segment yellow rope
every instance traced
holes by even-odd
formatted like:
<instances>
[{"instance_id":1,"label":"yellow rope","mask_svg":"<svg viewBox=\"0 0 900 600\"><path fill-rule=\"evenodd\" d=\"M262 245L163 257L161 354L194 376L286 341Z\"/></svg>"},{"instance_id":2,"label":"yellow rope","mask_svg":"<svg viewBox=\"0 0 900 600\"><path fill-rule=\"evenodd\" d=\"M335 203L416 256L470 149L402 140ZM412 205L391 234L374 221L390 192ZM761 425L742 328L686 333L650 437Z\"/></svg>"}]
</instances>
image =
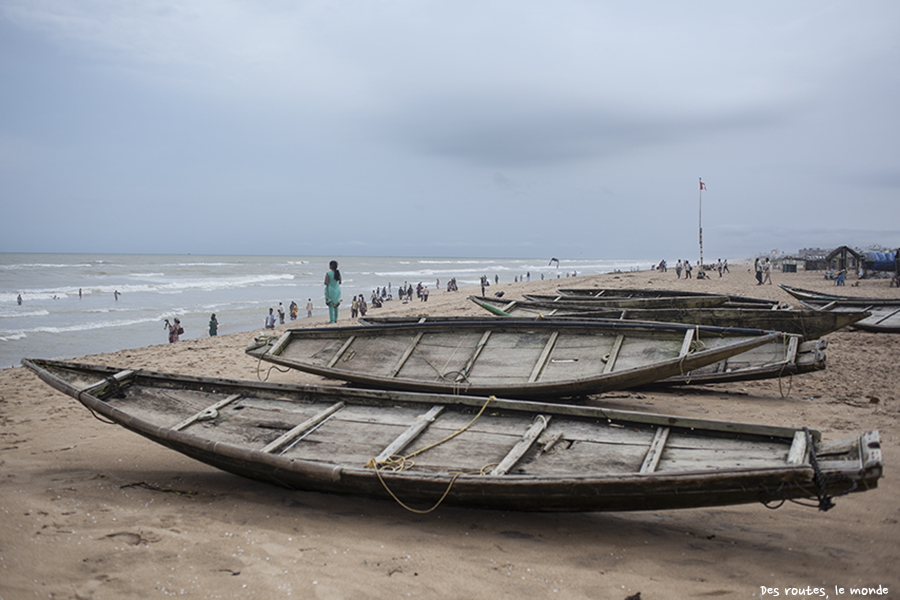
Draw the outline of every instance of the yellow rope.
<instances>
[{"instance_id":1,"label":"yellow rope","mask_svg":"<svg viewBox=\"0 0 900 600\"><path fill-rule=\"evenodd\" d=\"M412 468L415 463L410 459L450 440L467 430L484 412L492 400L497 399L492 395L486 401L479 411L468 424L439 441L418 450L406 456L393 455L380 462L374 456L365 464L365 468L374 469L379 480L387 492L405 509L418 514L427 514L436 509L444 500L458 477L465 474L485 474L485 469L493 465L487 465L477 472L452 472L453 476L444 493L434 506L426 510L419 510L408 506L398 498L388 486L382 476L381 471L387 468L393 472L401 472Z\"/></svg>"}]
</instances>

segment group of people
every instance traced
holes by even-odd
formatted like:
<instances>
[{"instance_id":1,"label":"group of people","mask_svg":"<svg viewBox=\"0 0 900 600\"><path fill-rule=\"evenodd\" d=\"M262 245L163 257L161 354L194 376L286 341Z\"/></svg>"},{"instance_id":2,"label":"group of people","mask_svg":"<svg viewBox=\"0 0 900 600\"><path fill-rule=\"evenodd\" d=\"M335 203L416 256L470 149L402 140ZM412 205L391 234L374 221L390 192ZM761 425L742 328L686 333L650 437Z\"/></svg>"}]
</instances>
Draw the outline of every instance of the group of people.
<instances>
[{"instance_id":1,"label":"group of people","mask_svg":"<svg viewBox=\"0 0 900 600\"><path fill-rule=\"evenodd\" d=\"M278 324L284 324L286 315L283 303L279 302L277 309L277 314L274 308L269 308L269 313L266 317L265 324L265 328L272 329ZM298 318L299 311L299 307L295 301L292 301L289 306L288 311L291 320ZM312 312L314 308L311 298L309 298L306 307L308 317L312 317Z\"/></svg>"},{"instance_id":2,"label":"group of people","mask_svg":"<svg viewBox=\"0 0 900 600\"><path fill-rule=\"evenodd\" d=\"M692 279L692 267L690 261L686 260L682 262L682 260L678 259L675 267L677 278L680 279L683 271L685 279ZM661 265L663 266L662 270L665 271L665 261L662 261Z\"/></svg>"},{"instance_id":3,"label":"group of people","mask_svg":"<svg viewBox=\"0 0 900 600\"><path fill-rule=\"evenodd\" d=\"M679 280L684 272L685 279L691 279L693 276L693 267L690 261L678 259L675 266L676 275ZM723 260L719 258L714 268L722 278L724 272L730 272L728 266L727 259ZM703 269L703 264L702 266L698 260L697 264L699 268L698 272L697 279L704 279L708 277ZM665 260L660 263L662 271L667 271Z\"/></svg>"},{"instance_id":4,"label":"group of people","mask_svg":"<svg viewBox=\"0 0 900 600\"><path fill-rule=\"evenodd\" d=\"M754 270L757 281L757 285L762 285L765 283L772 284L771 276L772 264L768 257L763 260L757 257L754 262Z\"/></svg>"}]
</instances>

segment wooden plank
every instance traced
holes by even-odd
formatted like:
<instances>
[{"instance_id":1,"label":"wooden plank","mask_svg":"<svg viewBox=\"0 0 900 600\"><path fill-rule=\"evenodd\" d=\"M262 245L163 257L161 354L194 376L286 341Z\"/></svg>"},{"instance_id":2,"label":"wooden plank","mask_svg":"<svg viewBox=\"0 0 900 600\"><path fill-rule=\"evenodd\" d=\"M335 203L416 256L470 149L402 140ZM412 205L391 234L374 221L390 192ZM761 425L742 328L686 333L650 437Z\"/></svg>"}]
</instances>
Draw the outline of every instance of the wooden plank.
<instances>
[{"instance_id":1,"label":"wooden plank","mask_svg":"<svg viewBox=\"0 0 900 600\"><path fill-rule=\"evenodd\" d=\"M788 347L786 354L785 361L788 365L796 361L797 353L799 345L799 336L791 336L789 340Z\"/></svg>"},{"instance_id":2,"label":"wooden plank","mask_svg":"<svg viewBox=\"0 0 900 600\"><path fill-rule=\"evenodd\" d=\"M396 377L400 370L411 355L422 338L424 334L424 331L420 331L416 336L408 347L401 356L397 363L390 373L389 377Z\"/></svg>"},{"instance_id":3,"label":"wooden plank","mask_svg":"<svg viewBox=\"0 0 900 600\"><path fill-rule=\"evenodd\" d=\"M344 401L339 401L331 406L296 426L278 438L264 447L262 451L266 453L273 453L290 442L298 441L304 435L311 431L342 408L344 407Z\"/></svg>"},{"instance_id":4,"label":"wooden plank","mask_svg":"<svg viewBox=\"0 0 900 600\"><path fill-rule=\"evenodd\" d=\"M356 336L350 336L345 342L334 356L327 365L327 368L332 368L337 363L340 358L352 343L355 339Z\"/></svg>"},{"instance_id":5,"label":"wooden plank","mask_svg":"<svg viewBox=\"0 0 900 600\"><path fill-rule=\"evenodd\" d=\"M488 340L491 334L492 330L488 329L483 334L476 346L472 354L459 374L456 376L455 381L460 382L464 381L468 376L474 364Z\"/></svg>"},{"instance_id":6,"label":"wooden plank","mask_svg":"<svg viewBox=\"0 0 900 600\"><path fill-rule=\"evenodd\" d=\"M549 338L530 375L528 381L530 383L535 382L538 378L546 363L555 345L560 331L553 331Z\"/></svg>"},{"instance_id":7,"label":"wooden plank","mask_svg":"<svg viewBox=\"0 0 900 600\"><path fill-rule=\"evenodd\" d=\"M805 464L807 461L807 437L804 431L797 431L794 436L792 444L788 454L787 461L788 465L796 465Z\"/></svg>"},{"instance_id":8,"label":"wooden plank","mask_svg":"<svg viewBox=\"0 0 900 600\"><path fill-rule=\"evenodd\" d=\"M538 415L535 420L528 429L523 436L509 452L491 472L490 475L503 475L513 468L516 464L532 446L540 435L547 427L551 417L544 415Z\"/></svg>"},{"instance_id":9,"label":"wooden plank","mask_svg":"<svg viewBox=\"0 0 900 600\"><path fill-rule=\"evenodd\" d=\"M287 331L276 341L268 351L269 354L274 355L280 355L290 340L292 335L290 331Z\"/></svg>"},{"instance_id":10,"label":"wooden plank","mask_svg":"<svg viewBox=\"0 0 900 600\"><path fill-rule=\"evenodd\" d=\"M696 329L688 329L685 334L680 352L678 357L685 357L689 353L695 330Z\"/></svg>"},{"instance_id":11,"label":"wooden plank","mask_svg":"<svg viewBox=\"0 0 900 600\"><path fill-rule=\"evenodd\" d=\"M385 448L376 458L376 463L381 463L386 461L389 457L399 453L423 431L432 424L439 415L447 408L443 405L435 405L426 413L417 417L415 422Z\"/></svg>"},{"instance_id":12,"label":"wooden plank","mask_svg":"<svg viewBox=\"0 0 900 600\"><path fill-rule=\"evenodd\" d=\"M655 471L660 459L670 431L669 427L659 427L657 431L640 468L639 472L643 474L653 473Z\"/></svg>"},{"instance_id":13,"label":"wooden plank","mask_svg":"<svg viewBox=\"0 0 900 600\"><path fill-rule=\"evenodd\" d=\"M180 431L199 420L207 420L217 418L218 410L238 399L243 395L235 394L215 403L210 406L186 419L172 428L174 431Z\"/></svg>"},{"instance_id":14,"label":"wooden plank","mask_svg":"<svg viewBox=\"0 0 900 600\"><path fill-rule=\"evenodd\" d=\"M116 386L129 377L135 374L135 370L129 369L125 369L117 373L83 389L78 392L79 395L84 394L88 394L93 395L112 383L115 382Z\"/></svg>"},{"instance_id":15,"label":"wooden plank","mask_svg":"<svg viewBox=\"0 0 900 600\"><path fill-rule=\"evenodd\" d=\"M511 301L501 309L502 311L507 312L507 313L517 305L517 301Z\"/></svg>"},{"instance_id":16,"label":"wooden plank","mask_svg":"<svg viewBox=\"0 0 900 600\"><path fill-rule=\"evenodd\" d=\"M876 326L877 325L899 313L900 313L900 309L898 309L888 314L884 317L875 322Z\"/></svg>"},{"instance_id":17,"label":"wooden plank","mask_svg":"<svg viewBox=\"0 0 900 600\"><path fill-rule=\"evenodd\" d=\"M606 361L603 372L608 373L612 372L619 353L624 342L625 336L621 334L617 336L617 337Z\"/></svg>"}]
</instances>

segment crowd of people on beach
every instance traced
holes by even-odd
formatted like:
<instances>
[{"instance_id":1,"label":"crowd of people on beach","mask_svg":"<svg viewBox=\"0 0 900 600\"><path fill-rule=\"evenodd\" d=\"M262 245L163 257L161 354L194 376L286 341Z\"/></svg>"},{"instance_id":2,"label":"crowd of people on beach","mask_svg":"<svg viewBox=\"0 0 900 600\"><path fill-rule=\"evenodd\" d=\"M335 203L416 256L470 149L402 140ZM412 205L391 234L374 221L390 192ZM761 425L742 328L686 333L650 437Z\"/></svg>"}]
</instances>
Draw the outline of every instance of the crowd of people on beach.
<instances>
[{"instance_id":1,"label":"crowd of people on beach","mask_svg":"<svg viewBox=\"0 0 900 600\"><path fill-rule=\"evenodd\" d=\"M338 309L341 303L341 286L342 280L337 261L331 260L324 281L325 303L329 311L329 324L338 322ZM380 308L384 302L393 300L392 284L389 282L385 287L376 287L372 292L368 301L363 294L353 295L350 305L350 315L352 319L365 317L369 308ZM270 308L265 318L265 329L274 329L277 324L285 324L286 314L292 321L298 318L299 306L295 301L291 301L286 312L283 303L279 302L278 306ZM420 282L415 286L405 281L397 290L398 300L404 303L412 302L414 295L418 301L427 302L429 295L428 286ZM758 285L771 284L772 262L767 258L763 259L757 258L754 265ZM707 277L705 270L717 272L720 277L729 272L728 261L720 259L713 265L699 265L698 279ZM692 279L694 270L689 260L678 259L675 265L676 276L679 280L684 275L685 279ZM184 331L178 318L171 323L167 318L165 325L171 343L178 341ZM218 331L218 322L215 314L211 314L209 325L209 336L216 336ZM483 297L491 283L487 275L482 275L480 282ZM531 281L531 272L527 271L524 275L514 275L514 283ZM446 282L446 290L450 292L459 290L456 278L452 278ZM667 261L664 259L654 266L655 270L664 273L668 271ZM312 317L315 305L309 297L306 306L307 318ZM493 278L493 285L499 285L499 275L495 274ZM435 289L440 289L440 279L435 279ZM577 272L566 273L566 277L577 277ZM541 273L541 280L545 279L544 273Z\"/></svg>"}]
</instances>

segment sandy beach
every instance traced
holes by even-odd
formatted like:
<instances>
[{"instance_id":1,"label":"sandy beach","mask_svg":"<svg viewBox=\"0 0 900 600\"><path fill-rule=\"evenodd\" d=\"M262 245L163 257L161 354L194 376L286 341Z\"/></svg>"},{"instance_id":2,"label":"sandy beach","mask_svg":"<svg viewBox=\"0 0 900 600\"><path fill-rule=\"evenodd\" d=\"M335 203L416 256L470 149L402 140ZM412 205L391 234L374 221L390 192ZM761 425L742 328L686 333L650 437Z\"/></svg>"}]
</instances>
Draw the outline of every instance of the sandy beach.
<instances>
[{"instance_id":1,"label":"sandy beach","mask_svg":"<svg viewBox=\"0 0 900 600\"><path fill-rule=\"evenodd\" d=\"M0 370L0 600L31 598L97 599L183 597L194 598L607 598L614 599L761 598L900 598L900 485L894 473L900 458L899 336L845 330L828 335L826 371L778 380L688 387L671 391L627 391L593 396L589 403L624 409L819 429L826 440L879 429L886 471L877 490L840 497L830 512L788 503L774 511L760 505L655 512L563 514L497 512L444 507L426 516L410 513L396 503L280 489L215 470L118 427L98 421L76 401L49 388L23 367ZM747 264L736 264L721 278L677 280L675 272L636 272L502 284L488 288L509 298L567 287L640 287L722 292L770 298L798 305L777 283L849 295L898 297L885 278L837 288L819 272L773 273L776 285L757 286ZM244 355L244 348L261 330L77 358L81 362L240 379L335 384L316 376L273 370ZM457 292L432 291L427 302L388 302L369 316L488 314L465 298L481 289L464 288ZM322 316L277 327L327 326ZM342 310L340 324L351 324L348 310Z\"/></svg>"}]
</instances>

